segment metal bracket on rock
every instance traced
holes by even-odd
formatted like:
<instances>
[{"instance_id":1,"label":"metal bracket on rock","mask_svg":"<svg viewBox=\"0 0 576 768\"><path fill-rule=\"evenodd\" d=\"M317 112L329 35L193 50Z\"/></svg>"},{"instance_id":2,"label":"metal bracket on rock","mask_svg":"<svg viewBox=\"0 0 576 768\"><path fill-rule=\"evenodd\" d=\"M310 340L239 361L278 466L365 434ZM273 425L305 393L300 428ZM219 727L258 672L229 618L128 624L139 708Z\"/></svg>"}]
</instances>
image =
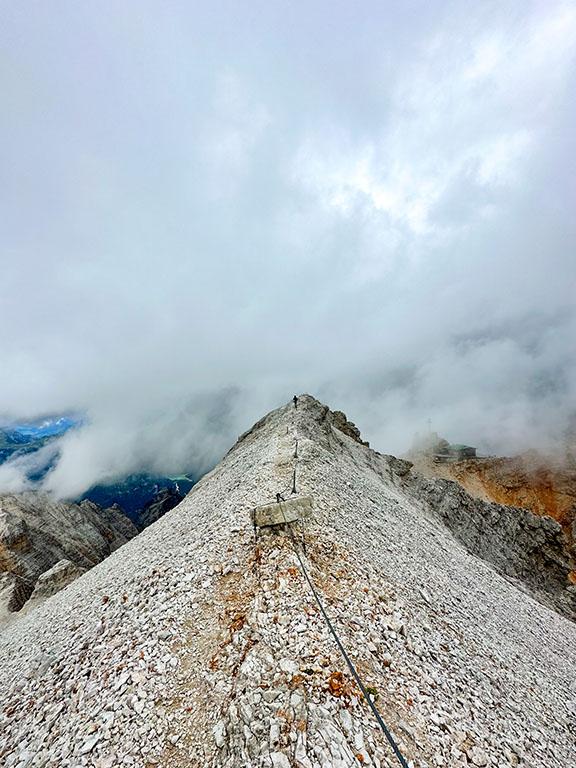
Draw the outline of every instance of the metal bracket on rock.
<instances>
[{"instance_id":1,"label":"metal bracket on rock","mask_svg":"<svg viewBox=\"0 0 576 768\"><path fill-rule=\"evenodd\" d=\"M254 527L258 527L282 525L300 520L310 515L312 510L312 497L296 497L292 496L285 500L281 500L269 504L258 506L250 510L250 517Z\"/></svg>"}]
</instances>

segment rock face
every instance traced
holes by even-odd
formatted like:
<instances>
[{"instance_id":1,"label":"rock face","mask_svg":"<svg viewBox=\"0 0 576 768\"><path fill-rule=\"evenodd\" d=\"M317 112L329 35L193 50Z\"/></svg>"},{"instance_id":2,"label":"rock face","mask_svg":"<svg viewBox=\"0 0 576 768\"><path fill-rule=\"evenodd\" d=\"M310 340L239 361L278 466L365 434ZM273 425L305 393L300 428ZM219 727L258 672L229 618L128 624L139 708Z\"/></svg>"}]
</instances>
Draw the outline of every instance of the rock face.
<instances>
[{"instance_id":1,"label":"rock face","mask_svg":"<svg viewBox=\"0 0 576 768\"><path fill-rule=\"evenodd\" d=\"M0 572L3 576L0 603L0 626L11 618L10 614L19 611L34 591L38 578L62 560L69 561L80 573L92 567L138 533L137 529L125 515L115 509L103 510L87 501L80 506L64 501L58 501L45 494L33 492L0 495ZM36 605L40 599L40 591L36 596Z\"/></svg>"},{"instance_id":2,"label":"rock face","mask_svg":"<svg viewBox=\"0 0 576 768\"><path fill-rule=\"evenodd\" d=\"M32 594L21 610L26 613L36 607L49 597L67 586L88 570L80 567L68 560L62 559L51 568L40 575L36 583Z\"/></svg>"},{"instance_id":3,"label":"rock face","mask_svg":"<svg viewBox=\"0 0 576 768\"><path fill-rule=\"evenodd\" d=\"M216 768L317 768L398 765L334 643L302 573L290 536L281 528L262 528L255 542L249 509L270 502L290 481L294 465L294 441L298 437L297 495L313 497L313 508L302 532L295 522L296 546L331 620L410 766L421 768L485 765L497 768L561 768L572 764L576 746L576 624L548 606L563 588L557 573L546 583L506 575L504 566L482 559L475 533L484 514L444 484L422 478L405 462L380 455L340 429L338 417L308 395L300 397L297 410L290 404L273 412L244 434L218 467L203 478L177 508L0 635L0 760L9 768L25 765L106 768L126 764L135 768L201 766ZM534 550L518 533L518 555L526 574L540 566ZM443 505L458 503L466 531L460 533ZM569 591L562 611L569 613Z\"/></svg>"},{"instance_id":4,"label":"rock face","mask_svg":"<svg viewBox=\"0 0 576 768\"><path fill-rule=\"evenodd\" d=\"M89 500L84 500L79 503L80 508L84 510L104 523L127 541L132 538L137 534L138 530L135 525L118 504L115 504L108 508L103 508L99 505Z\"/></svg>"},{"instance_id":5,"label":"rock face","mask_svg":"<svg viewBox=\"0 0 576 768\"><path fill-rule=\"evenodd\" d=\"M492 458L460 461L448 464L439 464L422 455L414 456L415 469L430 477L440 477L458 482L472 497L529 510L535 514L554 518L562 526L576 556L576 538L572 532L576 524L576 463L570 455L559 457L545 457L533 451L514 457Z\"/></svg>"},{"instance_id":6,"label":"rock face","mask_svg":"<svg viewBox=\"0 0 576 768\"><path fill-rule=\"evenodd\" d=\"M329 420L333 426L360 444L368 447L369 443L366 441L362 441L360 431L355 424L349 421L344 413L340 411L330 411L327 406L323 406L326 410L326 416L329 416Z\"/></svg>"},{"instance_id":7,"label":"rock face","mask_svg":"<svg viewBox=\"0 0 576 768\"><path fill-rule=\"evenodd\" d=\"M549 516L539 516L529 510L491 503L470 497L458 483L442 480L421 480L412 477L412 486L418 497L425 499L438 514L452 532L473 554L496 566L499 572L523 584L534 597L556 609L572 620L576 620L576 601L567 586L574 563L569 543L559 523Z\"/></svg>"},{"instance_id":8,"label":"rock face","mask_svg":"<svg viewBox=\"0 0 576 768\"><path fill-rule=\"evenodd\" d=\"M175 489L166 487L160 490L140 511L138 515L138 527L142 529L157 521L161 517L180 503L184 499Z\"/></svg>"}]
</instances>

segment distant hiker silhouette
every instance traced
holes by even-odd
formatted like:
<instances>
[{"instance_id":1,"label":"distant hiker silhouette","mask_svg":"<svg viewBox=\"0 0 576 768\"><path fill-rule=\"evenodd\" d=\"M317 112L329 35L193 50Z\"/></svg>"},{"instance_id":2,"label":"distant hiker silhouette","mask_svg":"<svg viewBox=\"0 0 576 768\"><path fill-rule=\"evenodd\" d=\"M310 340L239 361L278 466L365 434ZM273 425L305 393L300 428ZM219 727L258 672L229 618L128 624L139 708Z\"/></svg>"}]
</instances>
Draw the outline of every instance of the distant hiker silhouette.
<instances>
[{"instance_id":1,"label":"distant hiker silhouette","mask_svg":"<svg viewBox=\"0 0 576 768\"><path fill-rule=\"evenodd\" d=\"M296 395L294 395L293 399L294 407L297 408L298 399Z\"/></svg>"}]
</instances>

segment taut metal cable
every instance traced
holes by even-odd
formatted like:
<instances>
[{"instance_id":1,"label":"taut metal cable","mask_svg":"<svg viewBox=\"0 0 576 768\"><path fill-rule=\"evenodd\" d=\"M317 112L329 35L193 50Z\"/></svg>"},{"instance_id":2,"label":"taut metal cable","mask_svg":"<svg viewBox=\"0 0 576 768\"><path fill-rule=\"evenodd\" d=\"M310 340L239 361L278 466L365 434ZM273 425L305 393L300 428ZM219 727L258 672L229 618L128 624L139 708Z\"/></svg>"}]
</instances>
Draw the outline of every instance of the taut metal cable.
<instances>
[{"instance_id":1,"label":"taut metal cable","mask_svg":"<svg viewBox=\"0 0 576 768\"><path fill-rule=\"evenodd\" d=\"M280 506L284 522L288 529L294 551L298 559L301 569L324 619L337 645L362 693L399 762L403 768L409 767L394 738L388 729L370 696L342 643L321 601L298 550L293 532L290 523L287 521L283 506L280 502L284 500L282 494L277 494L276 499ZM293 472L293 483L292 494L296 493L296 465L298 457L298 438L295 437L295 454L294 452L295 466ZM295 397L293 406L297 407L297 402Z\"/></svg>"},{"instance_id":2,"label":"taut metal cable","mask_svg":"<svg viewBox=\"0 0 576 768\"><path fill-rule=\"evenodd\" d=\"M323 605L309 576L303 561L297 548L296 543L290 524L286 519L283 508L281 505L282 514L289 531L293 547L298 559L303 573L313 594L317 604L351 672L359 686L361 691L369 705L388 741L400 763L403 768L409 768L394 739L384 722L361 679L356 669L348 655Z\"/></svg>"}]
</instances>

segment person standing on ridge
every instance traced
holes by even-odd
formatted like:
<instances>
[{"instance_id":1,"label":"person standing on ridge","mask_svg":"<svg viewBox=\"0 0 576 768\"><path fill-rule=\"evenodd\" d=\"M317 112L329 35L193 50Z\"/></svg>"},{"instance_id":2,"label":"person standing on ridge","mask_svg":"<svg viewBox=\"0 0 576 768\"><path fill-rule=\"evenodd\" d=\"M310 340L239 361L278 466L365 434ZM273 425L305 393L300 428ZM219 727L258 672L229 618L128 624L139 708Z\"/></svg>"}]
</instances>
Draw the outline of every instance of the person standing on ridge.
<instances>
[{"instance_id":1,"label":"person standing on ridge","mask_svg":"<svg viewBox=\"0 0 576 768\"><path fill-rule=\"evenodd\" d=\"M297 408L297 405L298 399L296 395L294 395L293 399L294 407Z\"/></svg>"}]
</instances>

